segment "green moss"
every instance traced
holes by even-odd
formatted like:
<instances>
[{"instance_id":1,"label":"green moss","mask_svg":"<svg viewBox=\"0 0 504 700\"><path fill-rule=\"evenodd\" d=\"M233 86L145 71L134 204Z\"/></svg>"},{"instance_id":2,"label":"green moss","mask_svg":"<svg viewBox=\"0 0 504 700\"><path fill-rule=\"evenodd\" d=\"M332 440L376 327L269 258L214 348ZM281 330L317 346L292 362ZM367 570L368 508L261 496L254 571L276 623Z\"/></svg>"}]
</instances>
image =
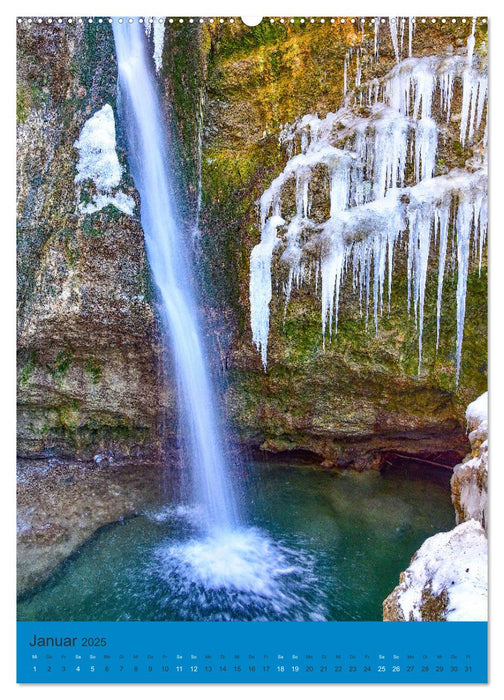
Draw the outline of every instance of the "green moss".
<instances>
[{"instance_id":1,"label":"green moss","mask_svg":"<svg viewBox=\"0 0 504 700\"><path fill-rule=\"evenodd\" d=\"M22 85L18 85L16 93L16 119L18 124L22 124L25 122L28 115L28 111L30 106L29 98L27 89Z\"/></svg>"},{"instance_id":2,"label":"green moss","mask_svg":"<svg viewBox=\"0 0 504 700\"><path fill-rule=\"evenodd\" d=\"M82 230L85 236L90 237L101 236L103 233L103 227L102 218L99 212L95 212L93 213L84 215L83 219L81 224Z\"/></svg>"},{"instance_id":3,"label":"green moss","mask_svg":"<svg viewBox=\"0 0 504 700\"><path fill-rule=\"evenodd\" d=\"M59 407L57 412L58 414L58 421L59 427L63 428L64 431L74 431L80 423L81 417L79 409L79 402L75 400L70 403L70 404Z\"/></svg>"},{"instance_id":4,"label":"green moss","mask_svg":"<svg viewBox=\"0 0 504 700\"><path fill-rule=\"evenodd\" d=\"M308 314L304 314L300 317L286 319L280 335L286 344L285 349L287 362L293 366L301 364L310 363L321 352L323 345L323 341L321 331L320 318L307 318Z\"/></svg>"},{"instance_id":5,"label":"green moss","mask_svg":"<svg viewBox=\"0 0 504 700\"><path fill-rule=\"evenodd\" d=\"M100 236L106 233L109 223L112 222L117 223L124 214L112 204L109 204L100 210L83 216L81 226L82 230L86 236L91 237Z\"/></svg>"},{"instance_id":6,"label":"green moss","mask_svg":"<svg viewBox=\"0 0 504 700\"><path fill-rule=\"evenodd\" d=\"M59 351L55 359L52 372L53 377L60 380L64 379L66 374L72 363L73 357L73 351L69 349L64 349Z\"/></svg>"},{"instance_id":7,"label":"green moss","mask_svg":"<svg viewBox=\"0 0 504 700\"><path fill-rule=\"evenodd\" d=\"M156 298L156 294L154 282L152 278L152 274L149 266L146 263L141 270L136 276L135 281L135 290L136 294L143 296L147 303L151 303Z\"/></svg>"},{"instance_id":8,"label":"green moss","mask_svg":"<svg viewBox=\"0 0 504 700\"><path fill-rule=\"evenodd\" d=\"M88 205L91 202L93 197L96 193L96 188L91 180L87 180L82 183L80 190L80 204Z\"/></svg>"},{"instance_id":9,"label":"green moss","mask_svg":"<svg viewBox=\"0 0 504 700\"><path fill-rule=\"evenodd\" d=\"M21 124L25 122L31 109L37 110L41 108L50 101L50 95L46 87L45 89L38 85L31 82L28 86L24 83L18 83L16 93L16 113L17 123Z\"/></svg>"},{"instance_id":10,"label":"green moss","mask_svg":"<svg viewBox=\"0 0 504 700\"><path fill-rule=\"evenodd\" d=\"M117 69L112 30L108 22L98 23L95 18L94 23L85 23L81 50L74 53L70 67L73 74L87 91L92 91L94 100L98 104L110 101L115 95L115 81L117 74Z\"/></svg>"},{"instance_id":11,"label":"green moss","mask_svg":"<svg viewBox=\"0 0 504 700\"><path fill-rule=\"evenodd\" d=\"M52 423L49 432L50 439L62 440L70 451L80 453L90 450L95 450L104 445L112 446L116 445L119 449L123 449L122 445L145 444L153 439L149 428L134 426L124 417L105 413L96 414L89 416L82 412L79 406L75 402L57 409L56 422Z\"/></svg>"},{"instance_id":12,"label":"green moss","mask_svg":"<svg viewBox=\"0 0 504 700\"><path fill-rule=\"evenodd\" d=\"M102 374L102 370L100 365L98 361L94 358L90 357L91 358L86 358L84 366L85 366L85 371L90 375L93 384L99 384Z\"/></svg>"},{"instance_id":13,"label":"green moss","mask_svg":"<svg viewBox=\"0 0 504 700\"><path fill-rule=\"evenodd\" d=\"M74 268L79 258L80 252L78 242L76 239L75 230L68 228L64 228L61 232L64 242L65 251L66 255L70 268Z\"/></svg>"},{"instance_id":14,"label":"green moss","mask_svg":"<svg viewBox=\"0 0 504 700\"><path fill-rule=\"evenodd\" d=\"M35 351L29 351L21 366L21 368L19 380L21 385L25 386L28 382L32 373L35 368L36 364L36 355Z\"/></svg>"},{"instance_id":15,"label":"green moss","mask_svg":"<svg viewBox=\"0 0 504 700\"><path fill-rule=\"evenodd\" d=\"M103 208L100 212L102 216L106 218L107 221L118 222L123 214L114 204L109 204Z\"/></svg>"},{"instance_id":16,"label":"green moss","mask_svg":"<svg viewBox=\"0 0 504 700\"><path fill-rule=\"evenodd\" d=\"M254 27L249 27L240 23L235 26L229 25L224 29L219 27L220 31L216 33L214 40L214 50L218 53L219 57L226 58L232 57L236 58L243 55L247 55L255 49L273 45L286 39L288 35L288 30L285 24L277 22L271 23L265 19L259 24Z\"/></svg>"}]
</instances>

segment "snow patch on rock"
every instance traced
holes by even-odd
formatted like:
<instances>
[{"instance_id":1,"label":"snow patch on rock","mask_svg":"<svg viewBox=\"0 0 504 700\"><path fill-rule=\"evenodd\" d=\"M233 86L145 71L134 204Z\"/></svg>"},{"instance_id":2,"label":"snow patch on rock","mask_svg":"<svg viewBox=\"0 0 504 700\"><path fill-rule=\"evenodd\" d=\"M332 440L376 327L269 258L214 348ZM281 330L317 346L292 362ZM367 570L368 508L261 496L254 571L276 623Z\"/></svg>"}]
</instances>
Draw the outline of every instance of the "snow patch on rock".
<instances>
[{"instance_id":1,"label":"snow patch on rock","mask_svg":"<svg viewBox=\"0 0 504 700\"><path fill-rule=\"evenodd\" d=\"M467 407L466 414L467 427L469 432L473 431L476 427L480 427L483 423L488 421L488 392L485 392Z\"/></svg>"},{"instance_id":2,"label":"snow patch on rock","mask_svg":"<svg viewBox=\"0 0 504 700\"><path fill-rule=\"evenodd\" d=\"M426 619L425 609L432 605L432 599L437 598L444 609L440 611L440 618L449 621L479 621L487 619L487 539L481 524L474 520L470 520L445 533L440 533L427 539L415 555L408 569L404 572L398 592L398 601L405 620L418 621Z\"/></svg>"},{"instance_id":3,"label":"snow patch on rock","mask_svg":"<svg viewBox=\"0 0 504 700\"><path fill-rule=\"evenodd\" d=\"M129 215L133 215L135 204L133 198L120 191L112 192L120 186L123 170L119 162L116 150L116 135L114 115L112 108L108 103L86 121L81 131L79 138L74 144L79 153L75 180L77 184L90 180L95 184L96 192L89 202L81 202L78 209L84 214L90 214L98 211L111 204L121 211Z\"/></svg>"}]
</instances>

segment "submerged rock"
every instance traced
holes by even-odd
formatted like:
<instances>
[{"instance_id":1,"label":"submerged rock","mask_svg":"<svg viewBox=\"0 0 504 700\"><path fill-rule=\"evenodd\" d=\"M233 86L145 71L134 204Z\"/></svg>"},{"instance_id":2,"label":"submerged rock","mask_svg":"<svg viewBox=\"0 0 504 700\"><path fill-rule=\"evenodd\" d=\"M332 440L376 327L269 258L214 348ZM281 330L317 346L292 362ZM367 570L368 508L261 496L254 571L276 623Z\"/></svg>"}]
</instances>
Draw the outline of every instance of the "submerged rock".
<instances>
[{"instance_id":1,"label":"submerged rock","mask_svg":"<svg viewBox=\"0 0 504 700\"><path fill-rule=\"evenodd\" d=\"M102 527L137 513L148 504L159 498L161 481L158 469L145 464L140 468L134 464L117 466L106 463L101 464L56 460L20 460L18 464L17 515L17 590L19 595L24 595L45 582L59 565L80 547Z\"/></svg>"}]
</instances>

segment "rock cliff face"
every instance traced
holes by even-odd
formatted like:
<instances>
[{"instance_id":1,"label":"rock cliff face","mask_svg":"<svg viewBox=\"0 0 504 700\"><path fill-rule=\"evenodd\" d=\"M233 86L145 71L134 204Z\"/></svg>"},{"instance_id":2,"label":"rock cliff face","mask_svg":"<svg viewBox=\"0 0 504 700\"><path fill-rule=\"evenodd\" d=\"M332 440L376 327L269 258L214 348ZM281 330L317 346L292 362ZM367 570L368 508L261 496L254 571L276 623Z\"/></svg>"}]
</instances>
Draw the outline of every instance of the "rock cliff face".
<instances>
[{"instance_id":1,"label":"rock cliff face","mask_svg":"<svg viewBox=\"0 0 504 700\"><path fill-rule=\"evenodd\" d=\"M281 293L274 294L271 306L268 370L264 371L250 335L249 257L260 236L257 200L285 165L287 157L277 141L284 125L306 114L334 112L343 103L345 57L353 50L346 72L347 85L355 83L357 47L361 53L361 80L386 74L397 61L388 25L380 30L377 56L374 50L375 34L368 21L365 31L349 23L306 25L275 22L248 29L240 24L165 24L166 40L156 56L175 150L181 163L180 182L188 235L193 234L204 297L203 310L214 347L214 370L224 378L226 410L237 442L270 451L308 449L329 463L359 468L379 466L384 454L407 453L454 465L465 452L463 409L469 398L484 390L486 379L485 315L480 312L486 286L486 266L469 270L462 373L458 391L455 386L455 278L446 277L439 349L435 351L436 289L427 287L424 326L424 359L421 374L417 375L417 333L405 310L406 264L404 252L393 282L391 312L382 319L378 333L366 329L350 281L341 296L338 340L322 348L319 301L314 291L293 289L286 317ZM157 460L165 438L175 438L174 393L169 376L160 381L163 372L155 303L138 218L138 200L125 164L118 131L116 150L122 169L120 191L137 202L132 216L111 205L86 214L99 192L91 180L75 182L79 154L75 145L87 120L108 104L116 111L116 70L111 29L107 23L86 25L75 22L58 26L19 24L18 82L19 450L23 456L76 455L85 459L108 452L118 461ZM414 56L464 52L471 26L418 26L412 42ZM474 156L474 147L459 142L460 84L454 96L451 120L443 133L437 173L462 165ZM476 29L476 51L484 55L486 38L481 22ZM433 252L431 273L438 262Z\"/></svg>"},{"instance_id":2,"label":"rock cliff face","mask_svg":"<svg viewBox=\"0 0 504 700\"><path fill-rule=\"evenodd\" d=\"M452 479L452 499L456 510L457 526L449 532L440 533L426 540L413 557L407 570L400 574L400 583L383 603L384 621L478 621L487 619L488 591L488 568L487 553L488 547L486 531L487 517L487 478L488 468L487 457L488 431L487 408L488 397L486 393L468 406L467 413L467 422L472 450L464 462L455 467Z\"/></svg>"},{"instance_id":3,"label":"rock cliff face","mask_svg":"<svg viewBox=\"0 0 504 700\"><path fill-rule=\"evenodd\" d=\"M50 26L20 23L18 30L18 448L21 456L76 456L88 459L105 452L117 460L158 460L161 446L161 425L173 426L173 398L163 392L160 379L161 353L151 285L137 210L130 216L108 202L101 208L92 204L104 191L87 175L77 179L78 140L87 121L107 105L112 124L116 98L116 74L114 50L110 27L103 25L84 26L76 23ZM124 197L137 197L124 164L124 154L118 146L117 172Z\"/></svg>"},{"instance_id":4,"label":"rock cliff face","mask_svg":"<svg viewBox=\"0 0 504 700\"><path fill-rule=\"evenodd\" d=\"M445 278L440 343L436 351L435 285L427 285L425 306L424 361L418 376L418 331L406 312L406 254L399 250L390 313L381 319L378 333L366 328L350 278L341 291L337 339L323 347L320 317L320 299L313 289L293 286L286 310L281 280L273 290L270 315L267 371L262 369L260 353L253 347L250 326L249 257L260 236L259 197L284 168L289 156L278 140L286 124L309 113L323 117L343 104L345 55L354 50L347 68L347 85L354 84L357 47L361 52L361 81L372 75L382 76L396 64L394 50L387 25L381 30L377 60L373 59L374 31L368 27L363 35L354 25L287 26L277 23L250 30L232 26L204 27L197 40L204 53L204 95L202 124L200 245L202 273L218 306L207 311L220 319L218 354L227 383L226 407L241 442L270 451L306 449L330 463L358 468L380 466L384 452L402 451L453 465L465 454L464 413L469 397L482 392L486 383L486 359L479 328L481 300L485 293L485 263L480 274L474 267L469 274L463 368L458 391L455 386L455 276ZM413 40L414 56L465 54L470 29L419 26ZM452 118L443 129L436 175L464 165L474 154L472 147L460 145L460 84L454 96ZM323 220L328 198L325 178L312 173L311 219ZM295 212L295 191L282 191L282 211ZM476 36L477 50L484 53L486 40L479 24ZM436 274L437 256L432 250L428 278Z\"/></svg>"}]
</instances>

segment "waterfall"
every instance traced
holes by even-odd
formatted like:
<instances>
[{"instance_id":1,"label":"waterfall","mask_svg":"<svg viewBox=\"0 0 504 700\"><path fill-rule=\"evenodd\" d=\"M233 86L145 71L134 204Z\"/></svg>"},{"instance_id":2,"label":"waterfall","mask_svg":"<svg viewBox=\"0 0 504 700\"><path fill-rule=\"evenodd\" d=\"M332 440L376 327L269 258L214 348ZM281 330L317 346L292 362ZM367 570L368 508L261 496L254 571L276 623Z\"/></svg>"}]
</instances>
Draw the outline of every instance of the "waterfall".
<instances>
[{"instance_id":1,"label":"waterfall","mask_svg":"<svg viewBox=\"0 0 504 700\"><path fill-rule=\"evenodd\" d=\"M231 530L237 525L237 509L229 478L225 447L219 428L216 412L216 392L209 375L203 337L198 321L189 249L192 242L187 240L178 217L173 178L173 166L160 102L153 77L153 66L147 50L145 31L138 22L120 24L115 20L113 27L118 67L120 105L128 143L130 168L141 200L141 221L145 236L146 251L158 293L166 343L170 346L178 388L179 423L192 478L192 498L203 511L202 518L208 532Z\"/></svg>"},{"instance_id":2,"label":"waterfall","mask_svg":"<svg viewBox=\"0 0 504 700\"><path fill-rule=\"evenodd\" d=\"M173 165L153 74L154 65L147 49L145 31L138 23L113 24L119 75L119 100L128 142L130 169L140 196L141 221L144 232L147 254L159 295L164 328L173 359L178 387L179 419L191 475L193 498L189 507L166 504L156 516L159 521L174 518L183 523L183 539L168 537L154 552L156 570L168 583L179 613L183 616L197 609L202 619L301 619L320 620L326 617L325 601L321 593L313 602L304 595L307 587L312 598L315 585L313 557L301 547L294 549L272 539L267 532L241 523L228 473L225 444L219 432L214 391L207 368L203 339L198 323L189 251L193 243L190 233L185 237L178 218L172 176Z\"/></svg>"}]
</instances>

